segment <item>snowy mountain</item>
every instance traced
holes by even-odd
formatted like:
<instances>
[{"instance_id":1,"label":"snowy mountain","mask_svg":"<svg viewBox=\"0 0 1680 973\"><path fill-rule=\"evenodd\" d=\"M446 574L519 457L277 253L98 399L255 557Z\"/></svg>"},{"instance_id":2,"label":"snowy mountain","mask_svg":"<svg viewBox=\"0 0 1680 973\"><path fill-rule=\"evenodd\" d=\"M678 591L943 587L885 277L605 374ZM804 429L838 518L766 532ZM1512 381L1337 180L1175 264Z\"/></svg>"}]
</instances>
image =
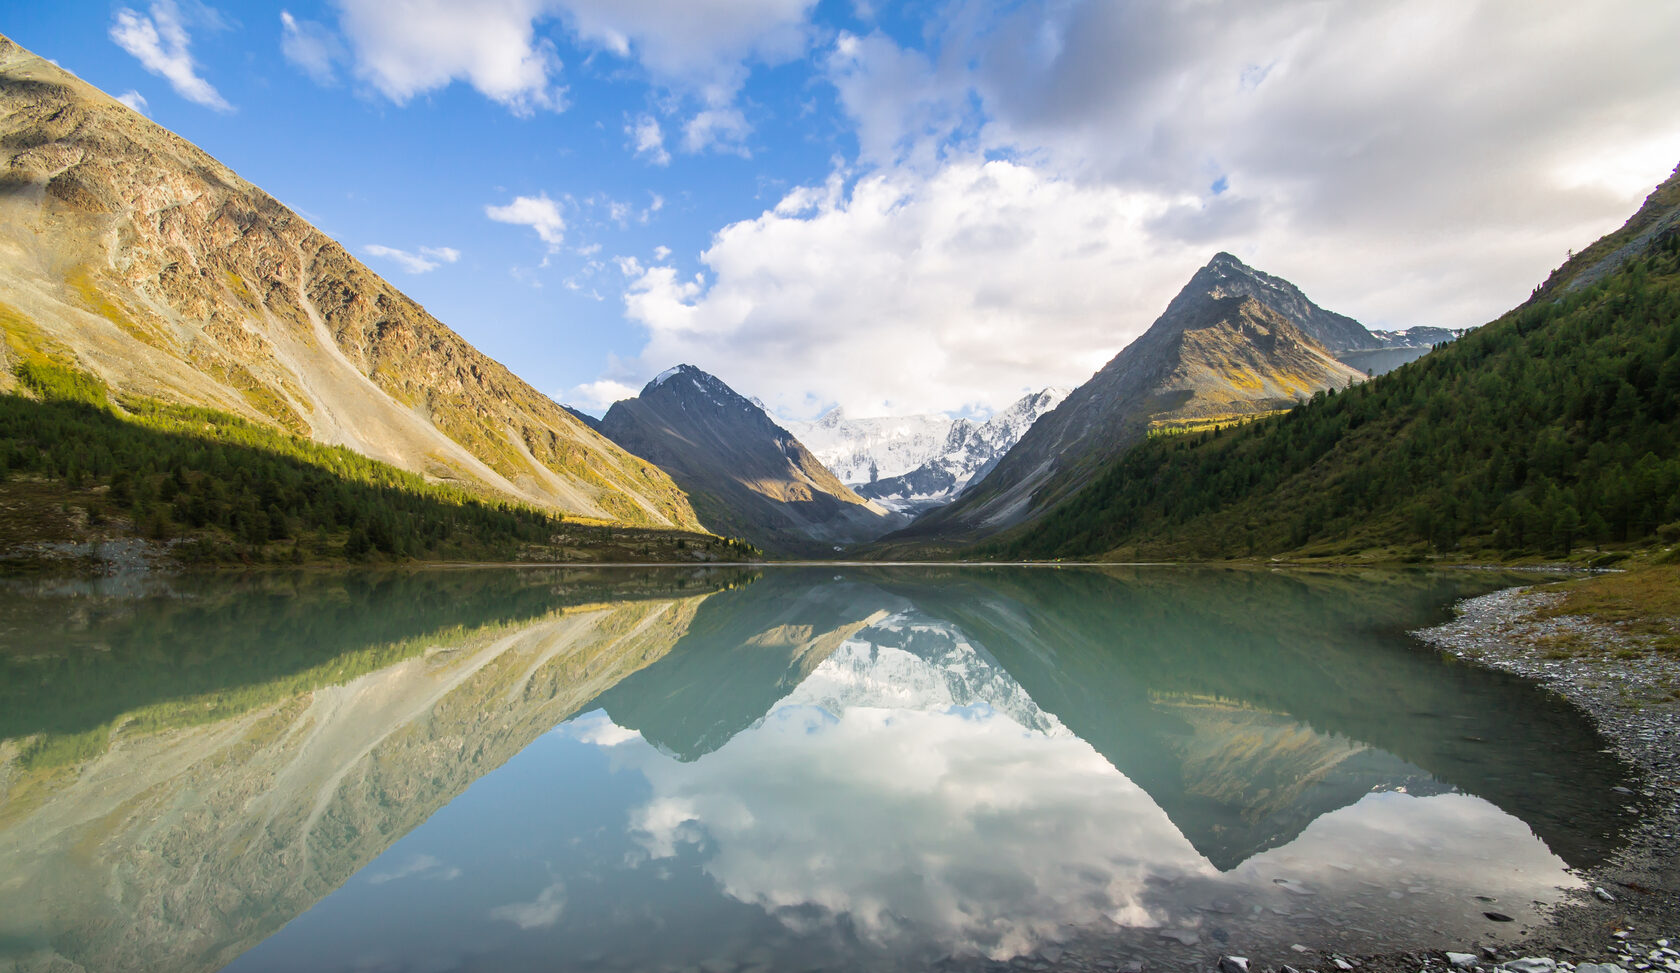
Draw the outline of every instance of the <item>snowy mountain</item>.
<instances>
[{"instance_id":1,"label":"snowy mountain","mask_svg":"<svg viewBox=\"0 0 1680 973\"><path fill-rule=\"evenodd\" d=\"M814 421L790 421L781 423L812 451L815 456L847 485L869 483L877 479L906 474L942 453L954 420L941 414L853 419L845 416L841 408L836 407Z\"/></svg>"},{"instance_id":2,"label":"snowy mountain","mask_svg":"<svg viewBox=\"0 0 1680 973\"><path fill-rule=\"evenodd\" d=\"M902 475L877 479L873 482L853 486L857 493L890 509L913 514L950 502L970 484L985 476L1042 415L1054 409L1071 393L1065 388L1049 388L1024 397L983 424L963 418L952 423L941 451L918 467Z\"/></svg>"},{"instance_id":3,"label":"snowy mountain","mask_svg":"<svg viewBox=\"0 0 1680 973\"><path fill-rule=\"evenodd\" d=\"M965 487L986 472L1015 444L1038 417L1056 407L1069 393L1068 389L1050 388L1026 396L985 422L932 415L850 419L837 407L815 421L784 423L824 464L857 493L895 511L914 513L949 502Z\"/></svg>"}]
</instances>

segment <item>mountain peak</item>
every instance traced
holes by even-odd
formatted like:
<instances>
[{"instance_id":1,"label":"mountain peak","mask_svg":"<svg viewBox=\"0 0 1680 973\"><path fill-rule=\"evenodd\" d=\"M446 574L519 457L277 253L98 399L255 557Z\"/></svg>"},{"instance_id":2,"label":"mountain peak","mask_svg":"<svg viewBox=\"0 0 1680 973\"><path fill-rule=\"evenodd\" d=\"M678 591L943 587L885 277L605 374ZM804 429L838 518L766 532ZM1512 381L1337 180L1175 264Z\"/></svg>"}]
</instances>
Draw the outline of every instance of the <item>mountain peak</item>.
<instances>
[{"instance_id":1,"label":"mountain peak","mask_svg":"<svg viewBox=\"0 0 1680 973\"><path fill-rule=\"evenodd\" d=\"M1334 354L1376 346L1379 342L1356 320L1324 309L1312 302L1296 285L1285 279L1253 268L1228 252L1222 251L1215 254L1204 267L1197 271L1170 304L1155 326L1181 330L1185 323L1214 314L1208 304L1232 297L1254 298Z\"/></svg>"}]
</instances>

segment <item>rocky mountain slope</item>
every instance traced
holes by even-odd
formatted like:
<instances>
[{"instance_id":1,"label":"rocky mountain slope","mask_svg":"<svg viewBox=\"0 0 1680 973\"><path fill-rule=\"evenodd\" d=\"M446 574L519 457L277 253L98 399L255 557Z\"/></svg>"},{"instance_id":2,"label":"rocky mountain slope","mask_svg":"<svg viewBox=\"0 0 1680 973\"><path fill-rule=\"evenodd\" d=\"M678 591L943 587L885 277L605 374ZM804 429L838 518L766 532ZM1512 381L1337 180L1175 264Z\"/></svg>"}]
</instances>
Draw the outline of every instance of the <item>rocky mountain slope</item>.
<instances>
[{"instance_id":1,"label":"rocky mountain slope","mask_svg":"<svg viewBox=\"0 0 1680 973\"><path fill-rule=\"evenodd\" d=\"M1344 347L1369 341L1369 333L1350 319L1324 311L1286 282L1254 270L1222 252L1195 274L1149 329L1055 408L1038 420L988 475L949 506L930 512L888 541L971 539L1015 525L1044 513L1081 486L1094 470L1148 436L1152 429L1192 423L1216 423L1291 407L1315 392L1364 380L1366 375L1338 361L1313 332Z\"/></svg>"},{"instance_id":2,"label":"rocky mountain slope","mask_svg":"<svg viewBox=\"0 0 1680 973\"><path fill-rule=\"evenodd\" d=\"M667 370L646 385L636 398L617 401L601 419L601 431L619 446L660 466L687 492L704 524L712 531L747 538L771 553L814 554L875 537L902 522L884 509L859 497L836 478L797 438L771 420L761 408L712 375L688 364Z\"/></svg>"},{"instance_id":3,"label":"rocky mountain slope","mask_svg":"<svg viewBox=\"0 0 1680 973\"><path fill-rule=\"evenodd\" d=\"M1052 387L1024 397L1005 410L982 423L964 418L952 422L940 451L915 468L901 475L880 478L868 483L853 485L858 494L895 511L916 514L951 502L965 489L985 476L1021 438L1041 416L1055 408L1070 394L1070 390Z\"/></svg>"},{"instance_id":4,"label":"rocky mountain slope","mask_svg":"<svg viewBox=\"0 0 1680 973\"><path fill-rule=\"evenodd\" d=\"M698 527L688 500L663 472L615 446L472 346L291 211L199 149L51 64L0 36L0 326L0 390L11 387L18 362L42 358L94 374L118 394L209 407L332 444L477 492L582 516L647 526Z\"/></svg>"}]
</instances>

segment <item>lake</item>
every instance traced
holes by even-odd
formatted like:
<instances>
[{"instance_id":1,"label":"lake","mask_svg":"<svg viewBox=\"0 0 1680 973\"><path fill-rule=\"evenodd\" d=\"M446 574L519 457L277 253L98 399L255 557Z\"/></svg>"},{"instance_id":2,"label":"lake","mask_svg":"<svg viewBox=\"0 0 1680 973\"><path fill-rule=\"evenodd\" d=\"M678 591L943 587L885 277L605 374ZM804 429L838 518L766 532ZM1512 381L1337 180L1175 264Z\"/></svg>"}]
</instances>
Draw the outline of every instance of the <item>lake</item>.
<instances>
[{"instance_id":1,"label":"lake","mask_svg":"<svg viewBox=\"0 0 1680 973\"><path fill-rule=\"evenodd\" d=\"M1487 572L1326 572L1191 568L767 567L755 568L468 569L76 582L8 581L0 603L0 971L853 970L1031 968L1203 969L1221 952L1322 967L1325 955L1508 941L1624 841L1628 777L1582 714L1527 683L1443 658L1406 633L1448 618L1453 601L1511 583Z\"/></svg>"}]
</instances>

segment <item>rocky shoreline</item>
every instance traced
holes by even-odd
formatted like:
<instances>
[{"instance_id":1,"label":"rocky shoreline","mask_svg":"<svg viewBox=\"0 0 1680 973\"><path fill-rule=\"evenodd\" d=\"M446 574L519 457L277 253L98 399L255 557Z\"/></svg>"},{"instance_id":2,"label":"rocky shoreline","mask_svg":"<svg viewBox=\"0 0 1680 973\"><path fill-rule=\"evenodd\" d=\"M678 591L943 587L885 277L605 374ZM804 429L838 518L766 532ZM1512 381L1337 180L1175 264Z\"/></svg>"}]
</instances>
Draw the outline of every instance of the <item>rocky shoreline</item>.
<instances>
[{"instance_id":1,"label":"rocky shoreline","mask_svg":"<svg viewBox=\"0 0 1680 973\"><path fill-rule=\"evenodd\" d=\"M1508 973L1547 973L1550 969L1583 970L1595 963L1613 963L1628 971L1680 968L1680 809L1680 659L1654 650L1646 640L1616 625L1581 616L1545 617L1564 595L1541 586L1508 589L1462 602L1454 621L1415 633L1427 643L1457 658L1524 676L1570 701L1592 718L1612 750L1634 769L1641 788L1629 794L1629 843L1606 862L1582 875L1588 887L1552 910L1547 920L1529 931L1521 947L1503 954ZM1501 956L1454 954L1456 965L1441 952L1433 965L1494 968ZM1420 969L1417 964L1379 956L1372 970ZM1559 643L1590 644L1597 651L1585 654L1558 650Z\"/></svg>"},{"instance_id":2,"label":"rocky shoreline","mask_svg":"<svg viewBox=\"0 0 1680 973\"><path fill-rule=\"evenodd\" d=\"M1643 639L1615 625L1582 616L1545 616L1564 596L1541 585L1507 589L1459 603L1455 620L1414 633L1427 644L1461 660L1521 675L1570 701L1593 719L1612 751L1632 767L1641 786L1628 792L1629 843L1605 863L1582 874L1586 886L1555 907L1514 944L1444 944L1437 950L1365 956L1329 956L1327 968L1311 973L1424 973L1638 973L1680 970L1680 770L1680 659L1653 650ZM1247 973L1247 962L1239 957L1222 957L1218 973ZM1598 651L1589 655L1558 650L1559 641L1593 645ZM1280 973L1308 973L1304 967L1280 966Z\"/></svg>"}]
</instances>

